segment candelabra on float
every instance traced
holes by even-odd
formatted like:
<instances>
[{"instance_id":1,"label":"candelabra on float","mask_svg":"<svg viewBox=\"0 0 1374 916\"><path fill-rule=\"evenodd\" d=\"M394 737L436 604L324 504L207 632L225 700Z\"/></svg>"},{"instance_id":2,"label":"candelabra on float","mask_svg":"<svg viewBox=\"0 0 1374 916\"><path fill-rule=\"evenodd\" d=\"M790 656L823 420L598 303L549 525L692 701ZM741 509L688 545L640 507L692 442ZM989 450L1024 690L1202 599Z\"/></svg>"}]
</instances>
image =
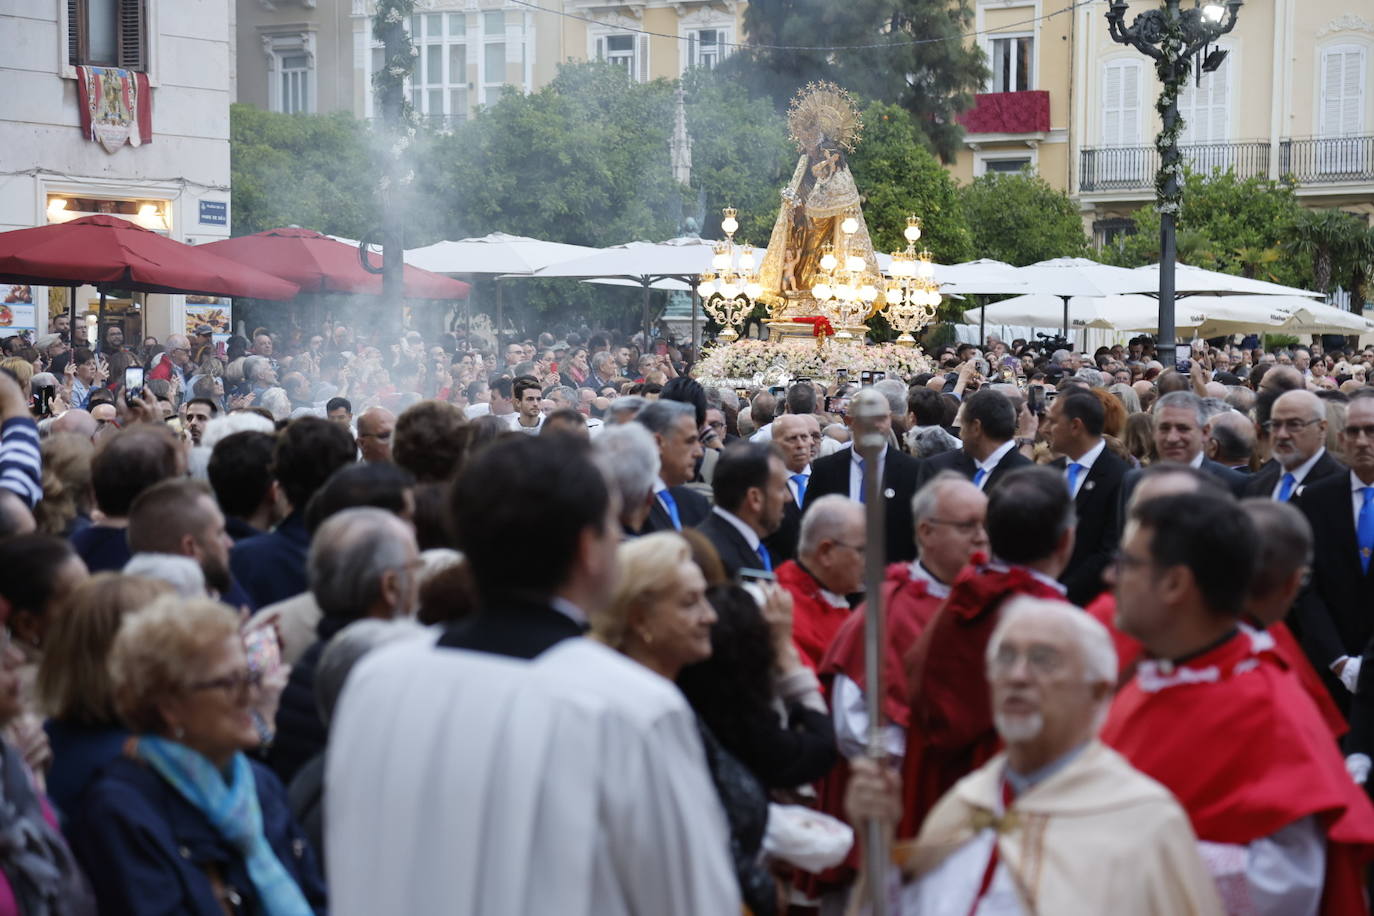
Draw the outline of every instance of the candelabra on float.
<instances>
[{"instance_id":1,"label":"candelabra on float","mask_svg":"<svg viewBox=\"0 0 1374 916\"><path fill-rule=\"evenodd\" d=\"M917 343L913 335L934 321L941 299L934 277L934 266L928 250L916 252L916 243L921 235L920 219L913 215L908 217L903 234L907 241L906 250L893 253L886 293L885 317L893 329L901 332L896 342L903 346L912 347Z\"/></svg>"},{"instance_id":2,"label":"candelabra on float","mask_svg":"<svg viewBox=\"0 0 1374 916\"><path fill-rule=\"evenodd\" d=\"M858 221L852 216L846 216L841 223L841 246L838 255L831 244L824 245L816 282L811 291L819 311L836 329L835 338L841 340L863 339L864 325L879 294L876 287L864 280L866 260L862 255L851 253L851 243L859 227Z\"/></svg>"},{"instance_id":3,"label":"candelabra on float","mask_svg":"<svg viewBox=\"0 0 1374 916\"><path fill-rule=\"evenodd\" d=\"M736 262L736 246L733 236L738 230L737 209L725 208L721 227L727 240L716 245L712 260L712 270L702 274L698 290L703 302L703 308L723 329L717 336L718 340L728 343L738 339L737 325L741 325L753 309L755 301L762 291L758 281L756 256L752 245L739 246Z\"/></svg>"}]
</instances>

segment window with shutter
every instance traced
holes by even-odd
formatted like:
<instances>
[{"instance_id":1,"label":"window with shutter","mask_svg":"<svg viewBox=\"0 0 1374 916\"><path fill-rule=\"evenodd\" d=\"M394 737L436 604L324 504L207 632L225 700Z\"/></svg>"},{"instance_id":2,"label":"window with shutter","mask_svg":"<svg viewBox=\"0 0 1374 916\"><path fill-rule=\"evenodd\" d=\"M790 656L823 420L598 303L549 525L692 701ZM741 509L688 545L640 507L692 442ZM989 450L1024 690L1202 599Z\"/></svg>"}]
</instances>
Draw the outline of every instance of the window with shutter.
<instances>
[{"instance_id":1,"label":"window with shutter","mask_svg":"<svg viewBox=\"0 0 1374 916\"><path fill-rule=\"evenodd\" d=\"M649 82L649 37L646 35L639 35L637 45L638 81L645 83Z\"/></svg>"},{"instance_id":2,"label":"window with shutter","mask_svg":"<svg viewBox=\"0 0 1374 916\"><path fill-rule=\"evenodd\" d=\"M1145 165L1143 153L1139 147L1141 134L1141 66L1139 62L1127 59L1108 62L1104 67L1102 85L1102 146L1132 148L1103 154L1099 171L1100 180L1113 182L1142 180Z\"/></svg>"},{"instance_id":3,"label":"window with shutter","mask_svg":"<svg viewBox=\"0 0 1374 916\"><path fill-rule=\"evenodd\" d=\"M148 41L146 22L146 0L66 0L68 63L72 65L113 66L146 72L149 66Z\"/></svg>"},{"instance_id":4,"label":"window with shutter","mask_svg":"<svg viewBox=\"0 0 1374 916\"><path fill-rule=\"evenodd\" d=\"M1352 172L1362 170L1365 147L1359 142L1342 139L1359 136L1364 128L1366 49L1357 45L1339 45L1324 49L1321 58L1321 97L1320 101L1318 169L1327 173Z\"/></svg>"},{"instance_id":5,"label":"window with shutter","mask_svg":"<svg viewBox=\"0 0 1374 916\"><path fill-rule=\"evenodd\" d=\"M1214 169L1226 169L1235 164L1232 148L1227 145L1229 129L1230 70L1233 57L1229 54L1215 72L1201 74L1200 86L1196 79L1190 79L1180 92L1179 111L1185 122L1181 142L1192 168L1208 172Z\"/></svg>"},{"instance_id":6,"label":"window with shutter","mask_svg":"<svg viewBox=\"0 0 1374 916\"><path fill-rule=\"evenodd\" d=\"M145 0L119 0L118 49L118 67L140 71L146 70Z\"/></svg>"}]
</instances>

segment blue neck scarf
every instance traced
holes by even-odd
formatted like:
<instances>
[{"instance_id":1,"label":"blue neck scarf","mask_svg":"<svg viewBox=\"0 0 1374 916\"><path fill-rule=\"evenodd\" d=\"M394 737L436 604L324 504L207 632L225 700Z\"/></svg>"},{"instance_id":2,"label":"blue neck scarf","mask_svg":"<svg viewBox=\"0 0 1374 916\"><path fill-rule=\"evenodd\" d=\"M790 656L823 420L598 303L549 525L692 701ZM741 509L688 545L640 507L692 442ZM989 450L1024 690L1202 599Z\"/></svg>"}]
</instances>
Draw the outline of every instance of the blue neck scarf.
<instances>
[{"instance_id":1,"label":"blue neck scarf","mask_svg":"<svg viewBox=\"0 0 1374 916\"><path fill-rule=\"evenodd\" d=\"M242 855L262 909L270 916L314 916L314 912L296 882L280 862L265 836L252 768L243 753L236 753L230 762L228 782L207 758L183 744L154 736L141 736L136 743L136 755L146 762L184 798L205 816L215 830Z\"/></svg>"}]
</instances>

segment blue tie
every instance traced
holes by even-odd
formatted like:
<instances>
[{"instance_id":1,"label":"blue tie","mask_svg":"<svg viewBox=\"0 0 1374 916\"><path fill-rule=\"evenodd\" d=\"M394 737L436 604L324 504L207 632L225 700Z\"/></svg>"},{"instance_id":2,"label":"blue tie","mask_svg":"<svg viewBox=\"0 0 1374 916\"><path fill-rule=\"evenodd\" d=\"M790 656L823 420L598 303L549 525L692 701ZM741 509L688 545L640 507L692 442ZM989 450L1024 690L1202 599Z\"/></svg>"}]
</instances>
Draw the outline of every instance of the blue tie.
<instances>
[{"instance_id":1,"label":"blue tie","mask_svg":"<svg viewBox=\"0 0 1374 916\"><path fill-rule=\"evenodd\" d=\"M669 490L665 489L659 492L659 496L667 512L674 527L678 531L682 531L682 525L679 510L675 501Z\"/></svg>"},{"instance_id":2,"label":"blue tie","mask_svg":"<svg viewBox=\"0 0 1374 916\"><path fill-rule=\"evenodd\" d=\"M1084 466L1076 462L1068 465L1067 474L1067 484L1071 499L1076 495L1076 486L1079 474L1084 470Z\"/></svg>"},{"instance_id":3,"label":"blue tie","mask_svg":"<svg viewBox=\"0 0 1374 916\"><path fill-rule=\"evenodd\" d=\"M862 504L866 503L866 480L864 479L865 465L865 460L862 458L858 458L857 461L861 477L859 495L859 502Z\"/></svg>"},{"instance_id":4,"label":"blue tie","mask_svg":"<svg viewBox=\"0 0 1374 916\"><path fill-rule=\"evenodd\" d=\"M770 552L764 544L760 543L757 549L757 553L762 564L762 569L771 572L773 569Z\"/></svg>"},{"instance_id":5,"label":"blue tie","mask_svg":"<svg viewBox=\"0 0 1374 916\"><path fill-rule=\"evenodd\" d=\"M808 480L807 475L799 473L791 476L790 479L795 485L796 489L796 501L799 507L803 504Z\"/></svg>"},{"instance_id":6,"label":"blue tie","mask_svg":"<svg viewBox=\"0 0 1374 916\"><path fill-rule=\"evenodd\" d=\"M1371 561L1371 557L1374 553L1374 486L1365 486L1362 490L1364 500L1357 523L1357 539L1360 549L1360 555L1362 570L1368 573Z\"/></svg>"},{"instance_id":7,"label":"blue tie","mask_svg":"<svg viewBox=\"0 0 1374 916\"><path fill-rule=\"evenodd\" d=\"M1283 502L1289 501L1296 483L1296 477L1291 473L1285 473L1282 479L1280 489L1277 498L1278 501Z\"/></svg>"},{"instance_id":8,"label":"blue tie","mask_svg":"<svg viewBox=\"0 0 1374 916\"><path fill-rule=\"evenodd\" d=\"M985 481L989 473L985 468L978 468L975 473L973 480L974 485L982 489L983 482Z\"/></svg>"}]
</instances>

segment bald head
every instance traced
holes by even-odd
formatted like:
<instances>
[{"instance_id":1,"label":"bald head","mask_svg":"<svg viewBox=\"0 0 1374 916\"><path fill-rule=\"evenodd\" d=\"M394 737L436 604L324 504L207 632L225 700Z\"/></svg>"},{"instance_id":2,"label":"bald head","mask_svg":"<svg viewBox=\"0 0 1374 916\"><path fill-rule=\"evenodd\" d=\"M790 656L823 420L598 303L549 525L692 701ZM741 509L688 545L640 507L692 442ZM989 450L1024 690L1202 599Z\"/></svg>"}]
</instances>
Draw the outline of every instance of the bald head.
<instances>
[{"instance_id":1,"label":"bald head","mask_svg":"<svg viewBox=\"0 0 1374 916\"><path fill-rule=\"evenodd\" d=\"M1274 456L1287 472L1296 470L1313 457L1324 445L1327 427L1325 403L1312 392L1305 390L1293 390L1284 393L1275 400L1270 412L1268 427Z\"/></svg>"},{"instance_id":2,"label":"bald head","mask_svg":"<svg viewBox=\"0 0 1374 916\"><path fill-rule=\"evenodd\" d=\"M820 498L808 508L801 525L798 549L799 558L815 555L824 540L847 540L847 535L857 531L859 535L857 542L862 543L864 518L862 505L846 497L834 493Z\"/></svg>"},{"instance_id":3,"label":"bald head","mask_svg":"<svg viewBox=\"0 0 1374 916\"><path fill-rule=\"evenodd\" d=\"M89 440L94 435L99 425L94 417L88 411L78 408L68 410L52 422L51 433L73 433Z\"/></svg>"},{"instance_id":4,"label":"bald head","mask_svg":"<svg viewBox=\"0 0 1374 916\"><path fill-rule=\"evenodd\" d=\"M1287 365L1273 366L1266 371L1259 385L1260 391L1290 391L1300 389L1304 386L1303 376L1297 369Z\"/></svg>"},{"instance_id":5,"label":"bald head","mask_svg":"<svg viewBox=\"0 0 1374 916\"><path fill-rule=\"evenodd\" d=\"M825 589L836 595L846 595L862 589L866 536L864 511L860 504L836 493L819 498L813 505L809 505L802 521L798 549L798 559Z\"/></svg>"},{"instance_id":6,"label":"bald head","mask_svg":"<svg viewBox=\"0 0 1374 916\"><path fill-rule=\"evenodd\" d=\"M1206 447L1208 457L1220 463L1233 467L1248 463L1256 445L1255 426L1249 418L1234 410L1230 410L1217 415L1212 419L1209 429L1209 438Z\"/></svg>"},{"instance_id":7,"label":"bald head","mask_svg":"<svg viewBox=\"0 0 1374 916\"><path fill-rule=\"evenodd\" d=\"M782 450L783 459L790 475L798 473L807 467L812 457L812 441L811 430L816 421L811 415L782 414L774 421L771 428L772 441ZM809 425L806 421L807 417L812 421Z\"/></svg>"},{"instance_id":8,"label":"bald head","mask_svg":"<svg viewBox=\"0 0 1374 916\"><path fill-rule=\"evenodd\" d=\"M357 440L363 459L368 462L382 462L391 460L392 434L394 430L396 419L392 412L382 407L373 407L364 411L357 419Z\"/></svg>"}]
</instances>

